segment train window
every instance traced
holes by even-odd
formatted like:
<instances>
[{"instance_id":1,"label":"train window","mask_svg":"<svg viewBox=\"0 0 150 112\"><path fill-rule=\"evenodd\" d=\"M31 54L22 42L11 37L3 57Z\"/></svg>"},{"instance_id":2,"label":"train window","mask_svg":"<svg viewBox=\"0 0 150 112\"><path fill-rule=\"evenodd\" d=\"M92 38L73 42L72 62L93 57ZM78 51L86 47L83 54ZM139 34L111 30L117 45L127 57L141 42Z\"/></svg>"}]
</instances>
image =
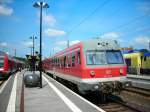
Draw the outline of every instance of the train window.
<instances>
[{"instance_id":1,"label":"train window","mask_svg":"<svg viewBox=\"0 0 150 112\"><path fill-rule=\"evenodd\" d=\"M66 67L66 55L64 58L64 67Z\"/></svg>"},{"instance_id":2,"label":"train window","mask_svg":"<svg viewBox=\"0 0 150 112\"><path fill-rule=\"evenodd\" d=\"M56 57L54 60L54 64L56 67Z\"/></svg>"},{"instance_id":3,"label":"train window","mask_svg":"<svg viewBox=\"0 0 150 112\"><path fill-rule=\"evenodd\" d=\"M4 65L4 63L0 62L0 67L3 67Z\"/></svg>"},{"instance_id":4,"label":"train window","mask_svg":"<svg viewBox=\"0 0 150 112\"><path fill-rule=\"evenodd\" d=\"M86 56L87 65L99 65L106 64L105 52L103 51L87 51Z\"/></svg>"},{"instance_id":5,"label":"train window","mask_svg":"<svg viewBox=\"0 0 150 112\"><path fill-rule=\"evenodd\" d=\"M72 66L75 66L75 53L72 53Z\"/></svg>"},{"instance_id":6,"label":"train window","mask_svg":"<svg viewBox=\"0 0 150 112\"><path fill-rule=\"evenodd\" d=\"M81 63L80 51L78 51L77 54L77 60L78 64L82 64Z\"/></svg>"},{"instance_id":7,"label":"train window","mask_svg":"<svg viewBox=\"0 0 150 112\"><path fill-rule=\"evenodd\" d=\"M58 67L59 65L60 61L59 63L59 58L57 58L57 63Z\"/></svg>"},{"instance_id":8,"label":"train window","mask_svg":"<svg viewBox=\"0 0 150 112\"><path fill-rule=\"evenodd\" d=\"M0 67L3 67L4 63L4 59L0 58Z\"/></svg>"},{"instance_id":9,"label":"train window","mask_svg":"<svg viewBox=\"0 0 150 112\"><path fill-rule=\"evenodd\" d=\"M70 55L68 55L68 60L67 58L68 66L69 68L71 66L70 61Z\"/></svg>"},{"instance_id":10,"label":"train window","mask_svg":"<svg viewBox=\"0 0 150 112\"><path fill-rule=\"evenodd\" d=\"M107 50L106 53L107 60L108 64L120 64L124 63L122 55L120 51L116 50Z\"/></svg>"},{"instance_id":11,"label":"train window","mask_svg":"<svg viewBox=\"0 0 150 112\"><path fill-rule=\"evenodd\" d=\"M127 58L126 60L125 58L125 61L127 65L127 66L131 66L131 59Z\"/></svg>"}]
</instances>

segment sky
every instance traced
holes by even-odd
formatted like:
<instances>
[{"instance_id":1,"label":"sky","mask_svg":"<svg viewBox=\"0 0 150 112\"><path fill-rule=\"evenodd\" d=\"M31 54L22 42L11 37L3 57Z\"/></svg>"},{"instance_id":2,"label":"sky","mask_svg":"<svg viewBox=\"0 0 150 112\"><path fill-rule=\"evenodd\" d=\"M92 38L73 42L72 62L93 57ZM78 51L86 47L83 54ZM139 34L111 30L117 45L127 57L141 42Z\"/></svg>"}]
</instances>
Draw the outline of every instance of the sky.
<instances>
[{"instance_id":1,"label":"sky","mask_svg":"<svg viewBox=\"0 0 150 112\"><path fill-rule=\"evenodd\" d=\"M66 48L67 46L67 41L69 39L70 45L86 40L94 38L98 38L113 39L119 42L121 47L132 47L136 49L149 49L150 35L150 0L42 0L49 4L49 8L43 9L43 15L42 38L42 51L43 57L47 57L52 55ZM14 56L16 51L16 56L25 57L25 55L31 53L32 41L30 37L36 36L35 43L35 50L39 51L39 37L40 26L39 25L40 13L38 8L34 8L33 5L38 0L0 0L0 50L2 50L13 56Z\"/></svg>"}]
</instances>

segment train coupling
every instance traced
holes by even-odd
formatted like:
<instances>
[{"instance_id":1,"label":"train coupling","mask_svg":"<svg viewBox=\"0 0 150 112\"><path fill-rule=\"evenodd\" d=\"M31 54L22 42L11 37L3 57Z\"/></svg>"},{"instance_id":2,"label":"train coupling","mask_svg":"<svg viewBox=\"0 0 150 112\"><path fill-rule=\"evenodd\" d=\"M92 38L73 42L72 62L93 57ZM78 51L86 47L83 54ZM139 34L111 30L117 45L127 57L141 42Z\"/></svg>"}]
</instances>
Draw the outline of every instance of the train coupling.
<instances>
[{"instance_id":1,"label":"train coupling","mask_svg":"<svg viewBox=\"0 0 150 112\"><path fill-rule=\"evenodd\" d=\"M100 91L103 93L109 94L110 93L117 93L115 92L119 93L121 93L119 92L123 89L131 86L131 82L130 81L122 82L116 81L114 82L106 82L100 83Z\"/></svg>"},{"instance_id":2,"label":"train coupling","mask_svg":"<svg viewBox=\"0 0 150 112\"><path fill-rule=\"evenodd\" d=\"M111 82L107 83L109 82L105 83L100 83L100 91L103 93L112 93L113 91L113 86Z\"/></svg>"}]
</instances>

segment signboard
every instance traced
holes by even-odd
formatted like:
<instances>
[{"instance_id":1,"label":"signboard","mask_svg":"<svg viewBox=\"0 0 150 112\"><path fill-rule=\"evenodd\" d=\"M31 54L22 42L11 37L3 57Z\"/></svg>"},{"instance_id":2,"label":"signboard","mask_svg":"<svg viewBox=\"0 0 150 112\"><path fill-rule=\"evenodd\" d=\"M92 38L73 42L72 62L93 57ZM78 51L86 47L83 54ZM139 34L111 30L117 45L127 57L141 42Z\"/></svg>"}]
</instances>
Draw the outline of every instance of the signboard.
<instances>
[{"instance_id":1,"label":"signboard","mask_svg":"<svg viewBox=\"0 0 150 112\"><path fill-rule=\"evenodd\" d=\"M26 58L30 61L39 61L40 60L39 56L26 55Z\"/></svg>"}]
</instances>

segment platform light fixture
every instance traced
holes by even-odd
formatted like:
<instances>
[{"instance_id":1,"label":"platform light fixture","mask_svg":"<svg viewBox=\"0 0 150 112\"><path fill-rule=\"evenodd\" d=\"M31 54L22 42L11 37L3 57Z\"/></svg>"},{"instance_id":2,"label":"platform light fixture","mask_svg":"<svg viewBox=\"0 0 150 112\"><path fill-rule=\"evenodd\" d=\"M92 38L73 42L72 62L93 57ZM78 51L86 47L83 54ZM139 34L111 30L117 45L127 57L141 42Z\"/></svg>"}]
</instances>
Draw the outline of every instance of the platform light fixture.
<instances>
[{"instance_id":1,"label":"platform light fixture","mask_svg":"<svg viewBox=\"0 0 150 112\"><path fill-rule=\"evenodd\" d=\"M43 8L49 8L49 5L47 3L43 2L35 2L33 6L33 7L38 8L40 8L40 54L39 52L40 60L39 64L40 72L40 88L42 88L42 12Z\"/></svg>"},{"instance_id":2,"label":"platform light fixture","mask_svg":"<svg viewBox=\"0 0 150 112\"><path fill-rule=\"evenodd\" d=\"M33 51L33 56L34 58L34 53L35 43L35 39L37 39L37 37L36 36L32 36L29 38L33 40L33 47L32 45ZM35 60L31 63L33 63L33 74L35 74Z\"/></svg>"},{"instance_id":3,"label":"platform light fixture","mask_svg":"<svg viewBox=\"0 0 150 112\"><path fill-rule=\"evenodd\" d=\"M34 53L35 43L35 39L37 39L37 37L35 36L31 36L30 39L32 39L33 43L33 47L32 45L33 50L32 53L33 51L33 55L34 57Z\"/></svg>"}]
</instances>

